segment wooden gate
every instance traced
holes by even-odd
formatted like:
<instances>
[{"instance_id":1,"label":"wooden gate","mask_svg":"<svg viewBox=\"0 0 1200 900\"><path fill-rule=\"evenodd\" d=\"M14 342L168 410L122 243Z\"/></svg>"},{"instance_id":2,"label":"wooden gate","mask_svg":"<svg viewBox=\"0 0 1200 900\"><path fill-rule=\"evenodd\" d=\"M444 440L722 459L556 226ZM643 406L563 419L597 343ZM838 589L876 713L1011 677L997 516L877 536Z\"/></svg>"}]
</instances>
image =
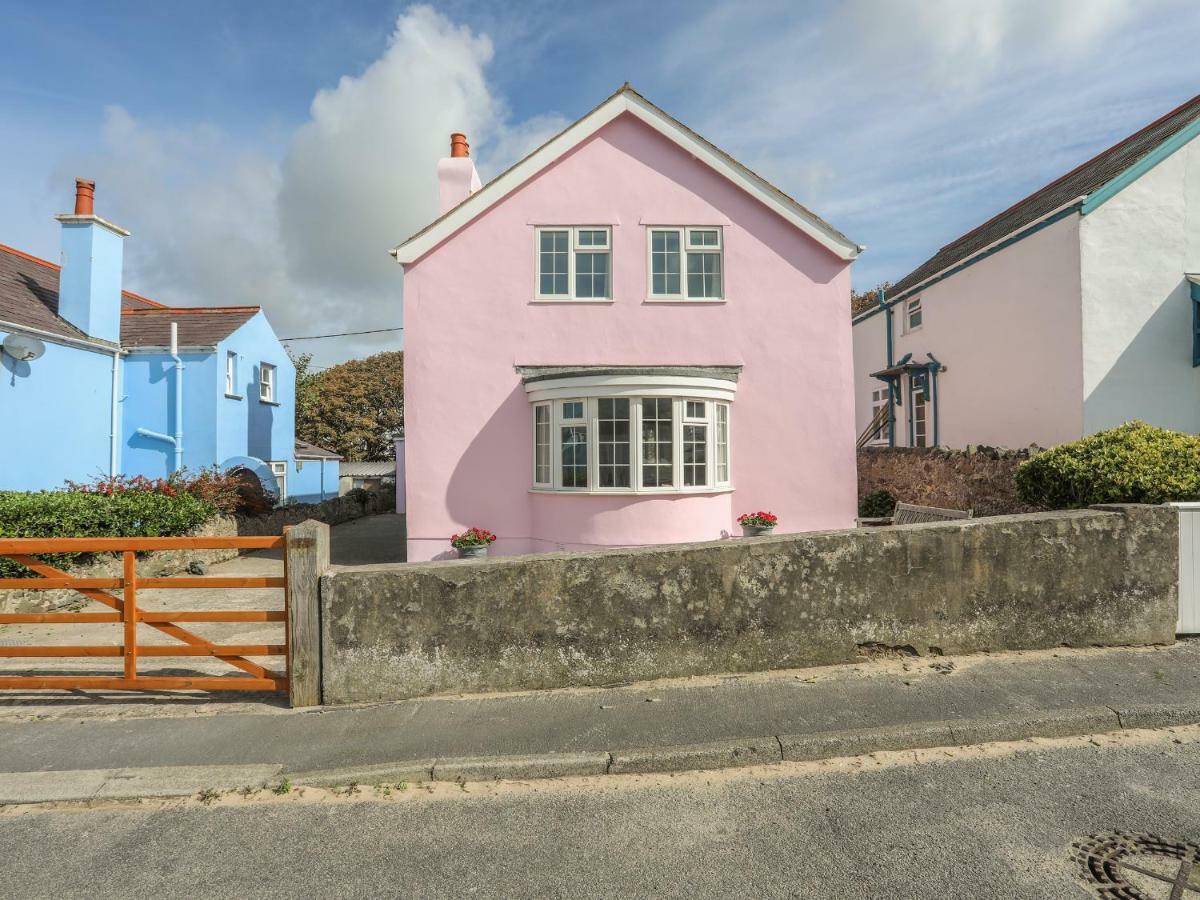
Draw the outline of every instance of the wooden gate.
<instances>
[{"instance_id":1,"label":"wooden gate","mask_svg":"<svg viewBox=\"0 0 1200 900\"><path fill-rule=\"evenodd\" d=\"M109 608L111 612L0 613L0 624L47 624L110 623L122 626L122 642L117 645L31 646L0 646L0 657L122 657L122 673L97 676L86 675L0 674L0 689L185 689L219 691L288 691L288 626L286 562L284 577L138 577L136 569L137 553L160 550L232 549L265 549L285 547L283 536L256 537L203 537L0 539L0 555L18 563L39 576L34 578L0 578L0 589L29 590L70 589ZM284 590L284 608L276 610L207 610L155 611L138 609L138 588L218 588L222 589L279 588ZM181 623L208 623L213 622L284 622L281 644L217 644L185 628ZM213 657L247 674L240 677L182 677L139 674L139 657ZM121 553L123 561L121 578L79 578L39 560L36 556L59 553ZM182 642L176 645L138 644L137 632L139 622ZM270 671L246 657L285 657L285 672Z\"/></svg>"}]
</instances>

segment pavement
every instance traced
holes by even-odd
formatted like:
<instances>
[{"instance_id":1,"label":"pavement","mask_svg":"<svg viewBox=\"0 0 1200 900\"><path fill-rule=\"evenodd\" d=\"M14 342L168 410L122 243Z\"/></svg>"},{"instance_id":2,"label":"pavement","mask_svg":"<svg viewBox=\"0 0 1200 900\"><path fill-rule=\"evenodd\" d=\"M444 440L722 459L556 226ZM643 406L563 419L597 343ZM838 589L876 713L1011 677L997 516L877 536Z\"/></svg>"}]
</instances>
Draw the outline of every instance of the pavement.
<instances>
[{"instance_id":1,"label":"pavement","mask_svg":"<svg viewBox=\"0 0 1200 900\"><path fill-rule=\"evenodd\" d=\"M215 799L96 805L92 808L10 807L0 811L0 897L20 900L147 897L232 898L461 898L793 898L941 900L1087 900L1074 845L1095 833L1149 832L1171 842L1200 841L1200 727L893 754L827 763L792 763L715 772L492 784L410 786L334 794L315 789L235 794ZM1103 896L1196 898L1200 885L1195 873L1171 894L1180 859L1144 857L1119 873L1142 890Z\"/></svg>"},{"instance_id":2,"label":"pavement","mask_svg":"<svg viewBox=\"0 0 1200 900\"><path fill-rule=\"evenodd\" d=\"M115 705L30 715L19 707L0 719L0 803L191 793L244 786L250 770L261 783L277 777L311 785L399 781L454 781L671 772L851 756L874 752L1152 728L1200 722L1200 640L1159 648L1067 650L935 658L880 658L853 665L716 678L680 679L610 688L431 698L390 703L293 711L250 702L199 715L156 715ZM173 791L163 787L161 773L138 772L174 768Z\"/></svg>"}]
</instances>

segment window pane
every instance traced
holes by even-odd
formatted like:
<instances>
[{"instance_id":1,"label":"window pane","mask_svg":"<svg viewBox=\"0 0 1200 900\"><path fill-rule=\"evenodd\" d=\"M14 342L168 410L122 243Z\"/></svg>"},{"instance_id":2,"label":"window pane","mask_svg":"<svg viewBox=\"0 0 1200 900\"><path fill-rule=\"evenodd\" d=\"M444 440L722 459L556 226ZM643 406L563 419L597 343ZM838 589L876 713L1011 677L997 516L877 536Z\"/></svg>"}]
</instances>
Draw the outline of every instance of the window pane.
<instances>
[{"instance_id":1,"label":"window pane","mask_svg":"<svg viewBox=\"0 0 1200 900\"><path fill-rule=\"evenodd\" d=\"M576 298L608 298L608 280L609 254L605 252L576 252Z\"/></svg>"},{"instance_id":2,"label":"window pane","mask_svg":"<svg viewBox=\"0 0 1200 900\"><path fill-rule=\"evenodd\" d=\"M683 482L685 486L707 486L707 425L690 425L684 424L683 429Z\"/></svg>"},{"instance_id":3,"label":"window pane","mask_svg":"<svg viewBox=\"0 0 1200 900\"><path fill-rule=\"evenodd\" d=\"M660 295L671 295L680 293L680 281L679 277L680 265L679 231L652 231L651 275L652 293Z\"/></svg>"},{"instance_id":4,"label":"window pane","mask_svg":"<svg viewBox=\"0 0 1200 900\"><path fill-rule=\"evenodd\" d=\"M686 414L688 418L699 419L705 418L705 405L704 401L694 401L690 400L686 402Z\"/></svg>"},{"instance_id":5,"label":"window pane","mask_svg":"<svg viewBox=\"0 0 1200 900\"><path fill-rule=\"evenodd\" d=\"M550 408L546 405L535 406L535 482L541 484L549 484L551 480L551 440Z\"/></svg>"},{"instance_id":6,"label":"window pane","mask_svg":"<svg viewBox=\"0 0 1200 900\"><path fill-rule=\"evenodd\" d=\"M578 241L579 246L585 246L606 247L608 244L608 234L606 230L580 230Z\"/></svg>"},{"instance_id":7,"label":"window pane","mask_svg":"<svg viewBox=\"0 0 1200 900\"><path fill-rule=\"evenodd\" d=\"M729 483L729 407L725 404L719 403L715 405L716 421L715 447L716 451L716 483L721 484Z\"/></svg>"},{"instance_id":8,"label":"window pane","mask_svg":"<svg viewBox=\"0 0 1200 900\"><path fill-rule=\"evenodd\" d=\"M721 252L688 252L687 257L688 283L688 296L700 298L720 298L722 294Z\"/></svg>"},{"instance_id":9,"label":"window pane","mask_svg":"<svg viewBox=\"0 0 1200 900\"><path fill-rule=\"evenodd\" d=\"M673 456L672 401L668 398L645 398L642 402L642 480L645 487L664 487L673 485Z\"/></svg>"},{"instance_id":10,"label":"window pane","mask_svg":"<svg viewBox=\"0 0 1200 900\"><path fill-rule=\"evenodd\" d=\"M629 427L630 409L629 400L625 398L603 398L598 401L598 448L599 488L627 488L631 485L629 453Z\"/></svg>"},{"instance_id":11,"label":"window pane","mask_svg":"<svg viewBox=\"0 0 1200 900\"><path fill-rule=\"evenodd\" d=\"M539 292L544 295L568 295L568 231L541 231L540 235L539 254Z\"/></svg>"},{"instance_id":12,"label":"window pane","mask_svg":"<svg viewBox=\"0 0 1200 900\"><path fill-rule=\"evenodd\" d=\"M561 414L563 419L583 419L583 401L565 401L562 403Z\"/></svg>"},{"instance_id":13,"label":"window pane","mask_svg":"<svg viewBox=\"0 0 1200 900\"><path fill-rule=\"evenodd\" d=\"M562 485L567 488L587 488L587 428L583 424L561 427L562 443Z\"/></svg>"}]
</instances>

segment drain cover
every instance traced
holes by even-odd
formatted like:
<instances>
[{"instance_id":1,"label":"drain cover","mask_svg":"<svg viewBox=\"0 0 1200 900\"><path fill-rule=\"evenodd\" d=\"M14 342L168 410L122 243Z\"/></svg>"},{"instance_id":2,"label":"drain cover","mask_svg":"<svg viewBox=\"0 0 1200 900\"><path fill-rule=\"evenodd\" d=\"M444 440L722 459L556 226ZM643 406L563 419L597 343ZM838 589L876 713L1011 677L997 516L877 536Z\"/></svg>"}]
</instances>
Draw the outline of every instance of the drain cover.
<instances>
[{"instance_id":1,"label":"drain cover","mask_svg":"<svg viewBox=\"0 0 1200 900\"><path fill-rule=\"evenodd\" d=\"M1082 869L1080 874L1085 885L1100 898L1119 898L1123 900L1200 900L1200 847L1192 843L1165 839L1152 834L1115 832L1106 834L1094 834L1074 844L1074 857Z\"/></svg>"}]
</instances>

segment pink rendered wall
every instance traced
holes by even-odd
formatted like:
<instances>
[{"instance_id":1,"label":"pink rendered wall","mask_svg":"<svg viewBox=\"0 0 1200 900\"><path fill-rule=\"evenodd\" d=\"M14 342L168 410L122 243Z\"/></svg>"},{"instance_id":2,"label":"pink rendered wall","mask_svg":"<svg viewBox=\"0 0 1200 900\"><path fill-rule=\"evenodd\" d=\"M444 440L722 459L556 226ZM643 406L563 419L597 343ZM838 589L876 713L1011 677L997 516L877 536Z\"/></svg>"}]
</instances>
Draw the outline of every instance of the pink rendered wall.
<instances>
[{"instance_id":1,"label":"pink rendered wall","mask_svg":"<svg viewBox=\"0 0 1200 900\"><path fill-rule=\"evenodd\" d=\"M937 379L940 445L959 449L971 444L1012 447L1049 446L1079 438L1083 432L1083 411L1079 215L1070 215L921 291L923 323L919 329L905 334L902 306L897 304L893 318L894 358L899 361L907 352L923 363L930 352L947 368ZM878 314L854 326L857 416L859 432L870 423L870 391L882 383L868 375L885 367L884 314ZM896 446L908 445L907 406L896 409Z\"/></svg>"},{"instance_id":2,"label":"pink rendered wall","mask_svg":"<svg viewBox=\"0 0 1200 900\"><path fill-rule=\"evenodd\" d=\"M474 524L498 533L497 553L715 539L736 531L736 514L767 507L781 516L780 532L852 526L856 505L851 335L848 318L849 266L733 185L631 116L621 116L407 269L404 284L406 340L406 465L409 560L448 557L448 535ZM514 365L744 365L731 413L732 493L642 497L531 493L532 447L530 406ZM533 303L535 224L612 225L613 301L604 303ZM726 302L698 304L647 302L646 224L723 225Z\"/></svg>"}]
</instances>

